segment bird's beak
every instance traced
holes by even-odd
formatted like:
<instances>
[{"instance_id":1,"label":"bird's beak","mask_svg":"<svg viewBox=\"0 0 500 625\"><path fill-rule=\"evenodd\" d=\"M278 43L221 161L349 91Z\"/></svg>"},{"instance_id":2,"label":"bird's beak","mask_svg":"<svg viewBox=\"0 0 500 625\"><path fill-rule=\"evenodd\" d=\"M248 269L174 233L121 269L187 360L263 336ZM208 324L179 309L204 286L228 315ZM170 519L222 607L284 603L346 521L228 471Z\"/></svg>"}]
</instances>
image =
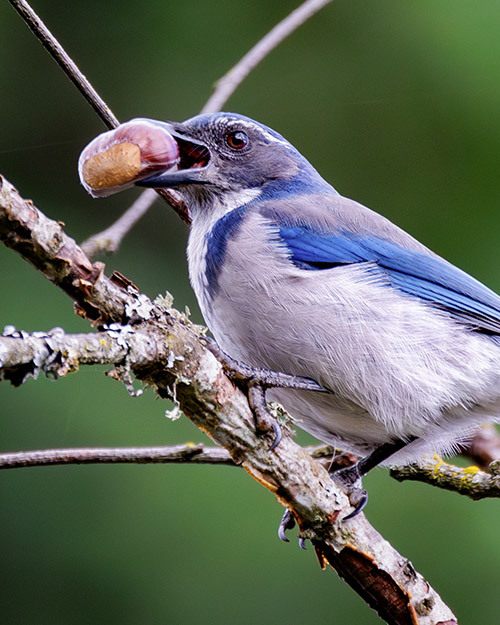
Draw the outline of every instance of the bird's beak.
<instances>
[{"instance_id":1,"label":"bird's beak","mask_svg":"<svg viewBox=\"0 0 500 625\"><path fill-rule=\"evenodd\" d=\"M171 124L165 124L168 131L174 138L179 148L179 158L178 162L175 166L156 173L149 177L136 182L136 186L152 188L168 188L191 184L209 184L204 175L207 166L210 160L210 150L202 143L176 131Z\"/></svg>"}]
</instances>

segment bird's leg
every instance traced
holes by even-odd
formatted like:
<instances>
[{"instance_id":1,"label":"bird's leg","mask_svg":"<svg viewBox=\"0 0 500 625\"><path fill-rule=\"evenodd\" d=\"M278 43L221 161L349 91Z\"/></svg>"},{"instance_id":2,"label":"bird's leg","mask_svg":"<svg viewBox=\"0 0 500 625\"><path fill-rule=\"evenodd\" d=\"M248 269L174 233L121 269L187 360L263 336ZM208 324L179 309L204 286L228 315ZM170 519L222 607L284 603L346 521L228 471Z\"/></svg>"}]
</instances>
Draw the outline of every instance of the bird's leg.
<instances>
[{"instance_id":1,"label":"bird's leg","mask_svg":"<svg viewBox=\"0 0 500 625\"><path fill-rule=\"evenodd\" d=\"M332 473L332 479L335 481L348 492L350 502L354 506L354 510L342 519L345 521L353 518L359 514L367 504L368 498L368 494L362 487L361 480L369 471L377 466L382 462L418 438L413 437L407 440L397 440L393 442L385 443L379 446L367 456L361 459L351 466L336 471Z\"/></svg>"},{"instance_id":2,"label":"bird's leg","mask_svg":"<svg viewBox=\"0 0 500 625\"><path fill-rule=\"evenodd\" d=\"M254 414L254 417L257 430L263 431L267 429L266 425L269 418L272 418L272 427L274 434L274 439L268 450L270 451L274 450L279 444L282 438L282 429L277 419L273 418L268 409L265 394L265 388L259 383L250 382L248 386L248 396L249 404Z\"/></svg>"},{"instance_id":3,"label":"bird's leg","mask_svg":"<svg viewBox=\"0 0 500 625\"><path fill-rule=\"evenodd\" d=\"M204 337L208 348L222 364L227 376L234 381L241 384L246 388L250 405L254 414L257 429L268 429L264 427L270 417L273 423L274 439L270 447L270 451L276 448L282 437L281 427L268 410L265 395L267 389L275 387L328 392L326 389L310 378L290 375L285 373L266 369L254 368L244 363L237 361L226 354L212 338Z\"/></svg>"},{"instance_id":4,"label":"bird's leg","mask_svg":"<svg viewBox=\"0 0 500 625\"><path fill-rule=\"evenodd\" d=\"M231 379L236 381L247 382L251 381L262 386L267 389L274 387L299 389L326 392L330 392L311 378L301 376L297 376L262 368L255 368L234 359L227 355L218 345L214 340L209 337L203 337L207 344L207 348L213 353L223 366L227 376Z\"/></svg>"},{"instance_id":5,"label":"bird's leg","mask_svg":"<svg viewBox=\"0 0 500 625\"><path fill-rule=\"evenodd\" d=\"M369 471L377 466L392 455L418 438L412 437L407 440L399 440L392 442L383 444L378 447L366 457L362 458L350 466L330 472L331 477L342 489L346 490L351 504L355 509L341 520L345 521L354 518L363 510L367 503L368 499L368 493L362 488L361 480ZM284 514L280 523L278 531L279 538L286 542L290 542L286 535L286 531L293 529L296 523L291 511L287 509ZM304 539L300 537L299 542L300 547L305 549L304 543Z\"/></svg>"}]
</instances>

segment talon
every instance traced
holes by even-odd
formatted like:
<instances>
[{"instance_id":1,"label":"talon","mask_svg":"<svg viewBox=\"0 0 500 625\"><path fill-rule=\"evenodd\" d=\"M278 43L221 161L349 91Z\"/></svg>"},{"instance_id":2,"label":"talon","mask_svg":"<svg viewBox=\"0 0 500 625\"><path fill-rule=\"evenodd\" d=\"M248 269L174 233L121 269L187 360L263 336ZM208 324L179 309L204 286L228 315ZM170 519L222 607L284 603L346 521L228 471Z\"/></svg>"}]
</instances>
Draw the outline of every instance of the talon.
<instances>
[{"instance_id":1,"label":"talon","mask_svg":"<svg viewBox=\"0 0 500 625\"><path fill-rule=\"evenodd\" d=\"M272 425L274 434L274 439L272 443L269 448L269 451L272 451L277 448L282 439L282 429L278 421L274 420Z\"/></svg>"},{"instance_id":2,"label":"talon","mask_svg":"<svg viewBox=\"0 0 500 625\"><path fill-rule=\"evenodd\" d=\"M347 521L357 516L364 508L368 501L368 494L361 486L361 474L359 462L346 468L336 471L331 475L332 479L348 494L349 500L354 509L351 513L343 517L342 521Z\"/></svg>"},{"instance_id":3,"label":"talon","mask_svg":"<svg viewBox=\"0 0 500 625\"><path fill-rule=\"evenodd\" d=\"M306 542L307 539L304 537L299 537L299 547L304 550L307 550L307 547L305 546Z\"/></svg>"},{"instance_id":4,"label":"talon","mask_svg":"<svg viewBox=\"0 0 500 625\"><path fill-rule=\"evenodd\" d=\"M293 529L296 523L292 513L288 508L283 515L278 529L278 536L282 541L287 542L291 542L286 535L286 531Z\"/></svg>"},{"instance_id":5,"label":"talon","mask_svg":"<svg viewBox=\"0 0 500 625\"><path fill-rule=\"evenodd\" d=\"M350 501L353 506L355 506L353 511L344 517L343 517L342 521L346 521L351 519L355 517L362 512L368 501L368 496L367 492L363 489L355 489L349 496Z\"/></svg>"}]
</instances>

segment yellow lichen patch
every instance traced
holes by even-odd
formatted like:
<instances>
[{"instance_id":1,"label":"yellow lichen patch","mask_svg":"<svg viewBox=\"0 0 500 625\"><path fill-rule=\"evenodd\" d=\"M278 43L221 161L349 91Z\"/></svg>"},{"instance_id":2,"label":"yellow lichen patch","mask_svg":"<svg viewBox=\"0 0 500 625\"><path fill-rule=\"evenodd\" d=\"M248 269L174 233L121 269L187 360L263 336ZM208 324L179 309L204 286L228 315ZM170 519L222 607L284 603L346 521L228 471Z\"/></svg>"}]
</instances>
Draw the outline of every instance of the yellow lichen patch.
<instances>
[{"instance_id":1,"label":"yellow lichen patch","mask_svg":"<svg viewBox=\"0 0 500 625\"><path fill-rule=\"evenodd\" d=\"M435 462L434 467L433 465L432 472L434 477L438 477L440 473L442 467L447 464L443 461L443 459L437 454L433 454L433 459Z\"/></svg>"},{"instance_id":2,"label":"yellow lichen patch","mask_svg":"<svg viewBox=\"0 0 500 625\"><path fill-rule=\"evenodd\" d=\"M476 475L480 471L479 467L475 466L471 466L467 467L462 470L464 477L468 477Z\"/></svg>"},{"instance_id":3,"label":"yellow lichen patch","mask_svg":"<svg viewBox=\"0 0 500 625\"><path fill-rule=\"evenodd\" d=\"M84 182L92 189L105 189L121 185L131 181L136 177L141 168L141 152L138 145L128 142L123 142L112 146L112 147L89 158L83 165L82 173Z\"/></svg>"}]
</instances>

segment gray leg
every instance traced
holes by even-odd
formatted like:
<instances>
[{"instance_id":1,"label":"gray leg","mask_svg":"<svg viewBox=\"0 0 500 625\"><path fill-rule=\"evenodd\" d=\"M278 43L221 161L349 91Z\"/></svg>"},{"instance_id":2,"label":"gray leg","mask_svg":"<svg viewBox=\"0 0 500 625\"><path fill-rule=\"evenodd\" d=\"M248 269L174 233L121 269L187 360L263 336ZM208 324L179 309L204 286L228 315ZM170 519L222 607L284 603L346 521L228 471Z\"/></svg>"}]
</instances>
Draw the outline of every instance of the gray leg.
<instances>
[{"instance_id":1,"label":"gray leg","mask_svg":"<svg viewBox=\"0 0 500 625\"><path fill-rule=\"evenodd\" d=\"M320 392L330 392L311 378L300 376L296 376L284 373L266 369L254 368L246 364L233 359L224 352L213 339L206 337L204 339L207 343L207 347L217 358L223 366L228 377L236 381L247 382L251 382L263 386L265 389L275 387L317 391Z\"/></svg>"},{"instance_id":2,"label":"gray leg","mask_svg":"<svg viewBox=\"0 0 500 625\"><path fill-rule=\"evenodd\" d=\"M267 421L266 417L272 418L273 423L274 439L270 447L270 451L277 447L282 437L281 427L268 411L265 394L267 389L275 387L317 391L322 392L330 392L310 378L291 375L266 369L255 368L235 360L222 351L215 341L209 337L205 337L208 349L213 353L223 366L227 376L234 381L243 385L246 389L250 405L254 414L257 429L263 429L262 424Z\"/></svg>"},{"instance_id":3,"label":"gray leg","mask_svg":"<svg viewBox=\"0 0 500 625\"><path fill-rule=\"evenodd\" d=\"M368 498L368 494L362 487L361 480L369 471L377 466L383 461L402 449L417 438L413 437L408 440L399 440L381 445L368 455L349 467L335 471L332 475L332 479L338 483L341 487L347 491L351 503L355 509L343 519L345 521L353 518L359 514L367 504Z\"/></svg>"}]
</instances>

